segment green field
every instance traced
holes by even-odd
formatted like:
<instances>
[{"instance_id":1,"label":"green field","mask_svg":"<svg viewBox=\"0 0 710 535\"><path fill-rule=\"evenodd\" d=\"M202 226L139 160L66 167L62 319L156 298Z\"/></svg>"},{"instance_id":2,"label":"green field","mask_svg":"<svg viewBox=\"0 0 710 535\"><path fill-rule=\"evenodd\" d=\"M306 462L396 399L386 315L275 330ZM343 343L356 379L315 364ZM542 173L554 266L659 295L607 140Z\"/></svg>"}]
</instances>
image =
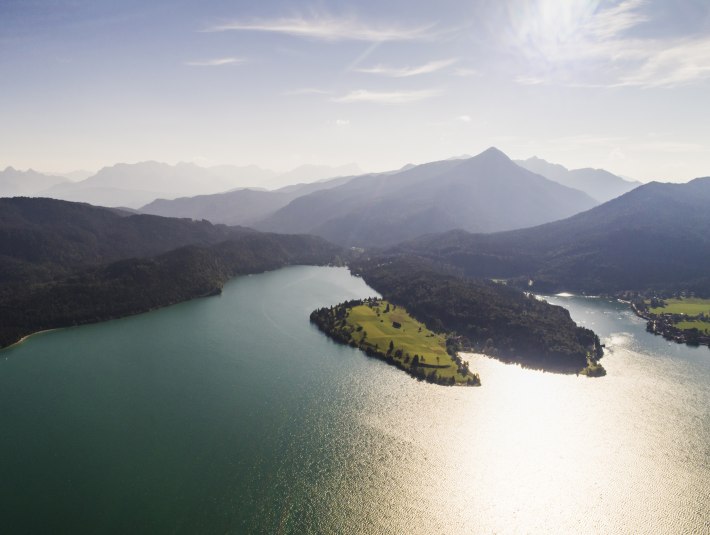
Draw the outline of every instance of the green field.
<instances>
[{"instance_id":1,"label":"green field","mask_svg":"<svg viewBox=\"0 0 710 535\"><path fill-rule=\"evenodd\" d=\"M649 311L654 314L685 314L689 316L696 316L700 314L706 314L710 315L710 299L686 298L688 299L669 299L665 300L666 306L664 307L649 308Z\"/></svg>"},{"instance_id":2,"label":"green field","mask_svg":"<svg viewBox=\"0 0 710 535\"><path fill-rule=\"evenodd\" d=\"M382 299L372 304L364 304L350 308L345 322L353 329L352 337L360 345L368 346L381 353L387 353L391 341L394 348L390 353L397 362L405 368L410 369L412 361L417 355L421 368L428 371L436 370L437 376L447 379L453 377L457 383L464 383L472 377L470 372L467 376L459 372L457 364L446 351L446 340L443 335L434 333L408 314L404 308L395 306ZM396 328L395 323L401 324Z\"/></svg>"},{"instance_id":3,"label":"green field","mask_svg":"<svg viewBox=\"0 0 710 535\"><path fill-rule=\"evenodd\" d=\"M710 335L710 322L704 321L699 321L695 320L693 321L686 321L675 323L675 327L683 330L687 330L697 328L700 332L704 332Z\"/></svg>"}]
</instances>

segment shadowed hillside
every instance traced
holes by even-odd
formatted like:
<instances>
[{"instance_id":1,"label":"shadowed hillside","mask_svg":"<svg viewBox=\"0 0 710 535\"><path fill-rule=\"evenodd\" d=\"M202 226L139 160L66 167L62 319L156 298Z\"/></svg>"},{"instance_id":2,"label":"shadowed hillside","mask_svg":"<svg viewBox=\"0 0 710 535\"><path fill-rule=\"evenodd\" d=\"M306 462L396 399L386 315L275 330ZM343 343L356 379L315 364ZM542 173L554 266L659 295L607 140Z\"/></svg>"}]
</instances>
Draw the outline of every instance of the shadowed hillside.
<instances>
[{"instance_id":1,"label":"shadowed hillside","mask_svg":"<svg viewBox=\"0 0 710 535\"><path fill-rule=\"evenodd\" d=\"M562 290L609 293L626 290L674 290L683 289L710 294L710 276L707 270L710 260L710 177L696 179L686 184L654 183L647 184L595 208L564 220L528 229L487 235L473 234L460 231L425 237L397 246L392 252L415 253L442 261L461 268L467 275L502 278L519 278L520 283L527 285L529 278L534 281L532 288L539 291L555 291Z\"/></svg>"}]
</instances>

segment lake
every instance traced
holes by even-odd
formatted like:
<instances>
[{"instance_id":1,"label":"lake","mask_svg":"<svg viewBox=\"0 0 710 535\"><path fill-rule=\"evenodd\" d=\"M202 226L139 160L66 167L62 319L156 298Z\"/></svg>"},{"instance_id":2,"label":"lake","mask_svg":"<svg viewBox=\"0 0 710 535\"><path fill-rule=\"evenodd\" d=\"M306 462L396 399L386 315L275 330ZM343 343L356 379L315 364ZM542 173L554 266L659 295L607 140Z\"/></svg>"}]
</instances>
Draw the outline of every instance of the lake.
<instances>
[{"instance_id":1,"label":"lake","mask_svg":"<svg viewBox=\"0 0 710 535\"><path fill-rule=\"evenodd\" d=\"M609 375L599 379L541 373L471 354L472 369L481 374L481 388L445 387L423 383L352 348L336 345L308 323L312 309L377 294L343 268L292 267L229 281L221 296L200 299L130 318L39 334L0 354L0 530L5 533L420 533L707 533L710 522L710 350L673 344L644 332L645 324L620 303L601 299L562 296L546 298L569 309L574 320L595 330L608 347L602 361Z\"/></svg>"}]
</instances>

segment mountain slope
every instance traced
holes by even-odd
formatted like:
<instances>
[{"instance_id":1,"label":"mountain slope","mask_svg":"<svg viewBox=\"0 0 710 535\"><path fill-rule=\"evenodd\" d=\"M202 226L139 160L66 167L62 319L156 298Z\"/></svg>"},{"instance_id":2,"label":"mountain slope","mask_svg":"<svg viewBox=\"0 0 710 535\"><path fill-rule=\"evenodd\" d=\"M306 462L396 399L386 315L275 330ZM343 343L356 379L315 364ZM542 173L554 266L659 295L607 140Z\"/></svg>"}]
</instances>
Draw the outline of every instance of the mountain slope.
<instances>
[{"instance_id":1,"label":"mountain slope","mask_svg":"<svg viewBox=\"0 0 710 535\"><path fill-rule=\"evenodd\" d=\"M139 209L143 213L158 215L169 217L186 217L194 219L205 219L215 223L222 223L230 225L249 225L268 216L284 206L297 197L316 191L335 187L348 181L351 177L343 177L312 183L288 186L275 191L244 189L215 194L180 198L171 200L163 199L158 199Z\"/></svg>"},{"instance_id":2,"label":"mountain slope","mask_svg":"<svg viewBox=\"0 0 710 535\"><path fill-rule=\"evenodd\" d=\"M224 240L246 230L213 225L207 222L197 222L146 215L132 215L89 205L43 198L0 198L0 285L21 281L44 279L88 267L102 264L125 258L156 255L188 244L210 245Z\"/></svg>"},{"instance_id":3,"label":"mountain slope","mask_svg":"<svg viewBox=\"0 0 710 535\"><path fill-rule=\"evenodd\" d=\"M191 245L173 250L152 258L131 258L81 271L36 284L19 284L9 287L0 287L0 347L13 343L35 331L95 322L139 313L198 297L218 294L227 280L235 275L260 272L294 264L325 264L331 262L338 253L338 248L316 237L246 233L235 235L226 241L208 246Z\"/></svg>"},{"instance_id":4,"label":"mountain slope","mask_svg":"<svg viewBox=\"0 0 710 535\"><path fill-rule=\"evenodd\" d=\"M263 187L274 188L282 188L286 186L307 182L308 183L340 177L360 175L362 171L357 164L352 163L347 165L333 166L306 164L286 172L278 174L263 182Z\"/></svg>"},{"instance_id":5,"label":"mountain slope","mask_svg":"<svg viewBox=\"0 0 710 535\"><path fill-rule=\"evenodd\" d=\"M565 290L610 293L627 290L674 290L687 289L706 294L710 294L710 214L710 177L696 179L686 184L649 183L595 208L564 220L523 230L485 235L457 232L425 237L398 246L393 251L419 254L457 266L469 275L502 278L521 277L521 282L534 281L533 288L543 291Z\"/></svg>"},{"instance_id":6,"label":"mountain slope","mask_svg":"<svg viewBox=\"0 0 710 535\"><path fill-rule=\"evenodd\" d=\"M563 218L594 206L595 201L584 193L565 187L519 167L500 151L492 148L475 157L463 160L447 160L421 165L395 173L357 177L338 187L301 196L254 226L260 230L314 234L344 245L377 246L392 244L424 234L459 228L479 232L490 232L523 227Z\"/></svg>"},{"instance_id":7,"label":"mountain slope","mask_svg":"<svg viewBox=\"0 0 710 535\"><path fill-rule=\"evenodd\" d=\"M119 164L101 169L98 173L80 182L59 184L44 191L44 196L53 198L94 204L104 206L126 206L132 208L138 208L159 197L167 198L220 192L247 184L256 185L261 181L272 177L275 173L252 166L244 167L223 166L212 168L204 168L191 163L181 163L174 165L150 161L133 164Z\"/></svg>"},{"instance_id":8,"label":"mountain slope","mask_svg":"<svg viewBox=\"0 0 710 535\"><path fill-rule=\"evenodd\" d=\"M26 171L21 171L17 170L12 167L8 167L0 173L0 197L27 196L34 196L46 189L56 185L69 182L66 177L48 175L37 172L31 169Z\"/></svg>"},{"instance_id":9,"label":"mountain slope","mask_svg":"<svg viewBox=\"0 0 710 535\"><path fill-rule=\"evenodd\" d=\"M585 168L570 170L559 164L553 164L537 157L533 157L526 160L516 160L515 163L524 168L564 185L584 192L599 202L605 202L621 195L639 186L640 182L627 180L602 169Z\"/></svg>"},{"instance_id":10,"label":"mountain slope","mask_svg":"<svg viewBox=\"0 0 710 535\"><path fill-rule=\"evenodd\" d=\"M118 210L43 198L0 198L0 347L38 330L91 322L142 312L191 298L218 293L226 279L238 274L259 272L295 263L322 264L335 261L341 249L319 238L310 236L262 234L249 229L147 215L132 215Z\"/></svg>"}]
</instances>

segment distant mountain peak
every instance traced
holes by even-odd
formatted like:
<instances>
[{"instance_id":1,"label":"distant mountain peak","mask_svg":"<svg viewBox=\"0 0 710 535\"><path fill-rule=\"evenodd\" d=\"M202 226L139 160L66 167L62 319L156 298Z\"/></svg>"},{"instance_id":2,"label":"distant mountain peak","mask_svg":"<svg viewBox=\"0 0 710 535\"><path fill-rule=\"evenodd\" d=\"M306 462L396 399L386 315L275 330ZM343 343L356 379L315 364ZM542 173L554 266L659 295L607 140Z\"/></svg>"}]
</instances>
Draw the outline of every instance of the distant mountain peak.
<instances>
[{"instance_id":1,"label":"distant mountain peak","mask_svg":"<svg viewBox=\"0 0 710 535\"><path fill-rule=\"evenodd\" d=\"M605 170L591 168L569 169L559 164L549 162L541 158L534 156L525 160L516 160L514 163L530 171L567 186L585 192L600 202L604 202L623 194L637 187L640 183L627 180Z\"/></svg>"},{"instance_id":2,"label":"distant mountain peak","mask_svg":"<svg viewBox=\"0 0 710 535\"><path fill-rule=\"evenodd\" d=\"M493 146L478 154L471 159L490 161L488 162L500 162L505 163L513 161L503 152L499 149Z\"/></svg>"},{"instance_id":3,"label":"distant mountain peak","mask_svg":"<svg viewBox=\"0 0 710 535\"><path fill-rule=\"evenodd\" d=\"M495 146L491 146L480 154L481 155L486 155L493 156L504 157L509 160L509 157L502 151L496 147Z\"/></svg>"}]
</instances>

